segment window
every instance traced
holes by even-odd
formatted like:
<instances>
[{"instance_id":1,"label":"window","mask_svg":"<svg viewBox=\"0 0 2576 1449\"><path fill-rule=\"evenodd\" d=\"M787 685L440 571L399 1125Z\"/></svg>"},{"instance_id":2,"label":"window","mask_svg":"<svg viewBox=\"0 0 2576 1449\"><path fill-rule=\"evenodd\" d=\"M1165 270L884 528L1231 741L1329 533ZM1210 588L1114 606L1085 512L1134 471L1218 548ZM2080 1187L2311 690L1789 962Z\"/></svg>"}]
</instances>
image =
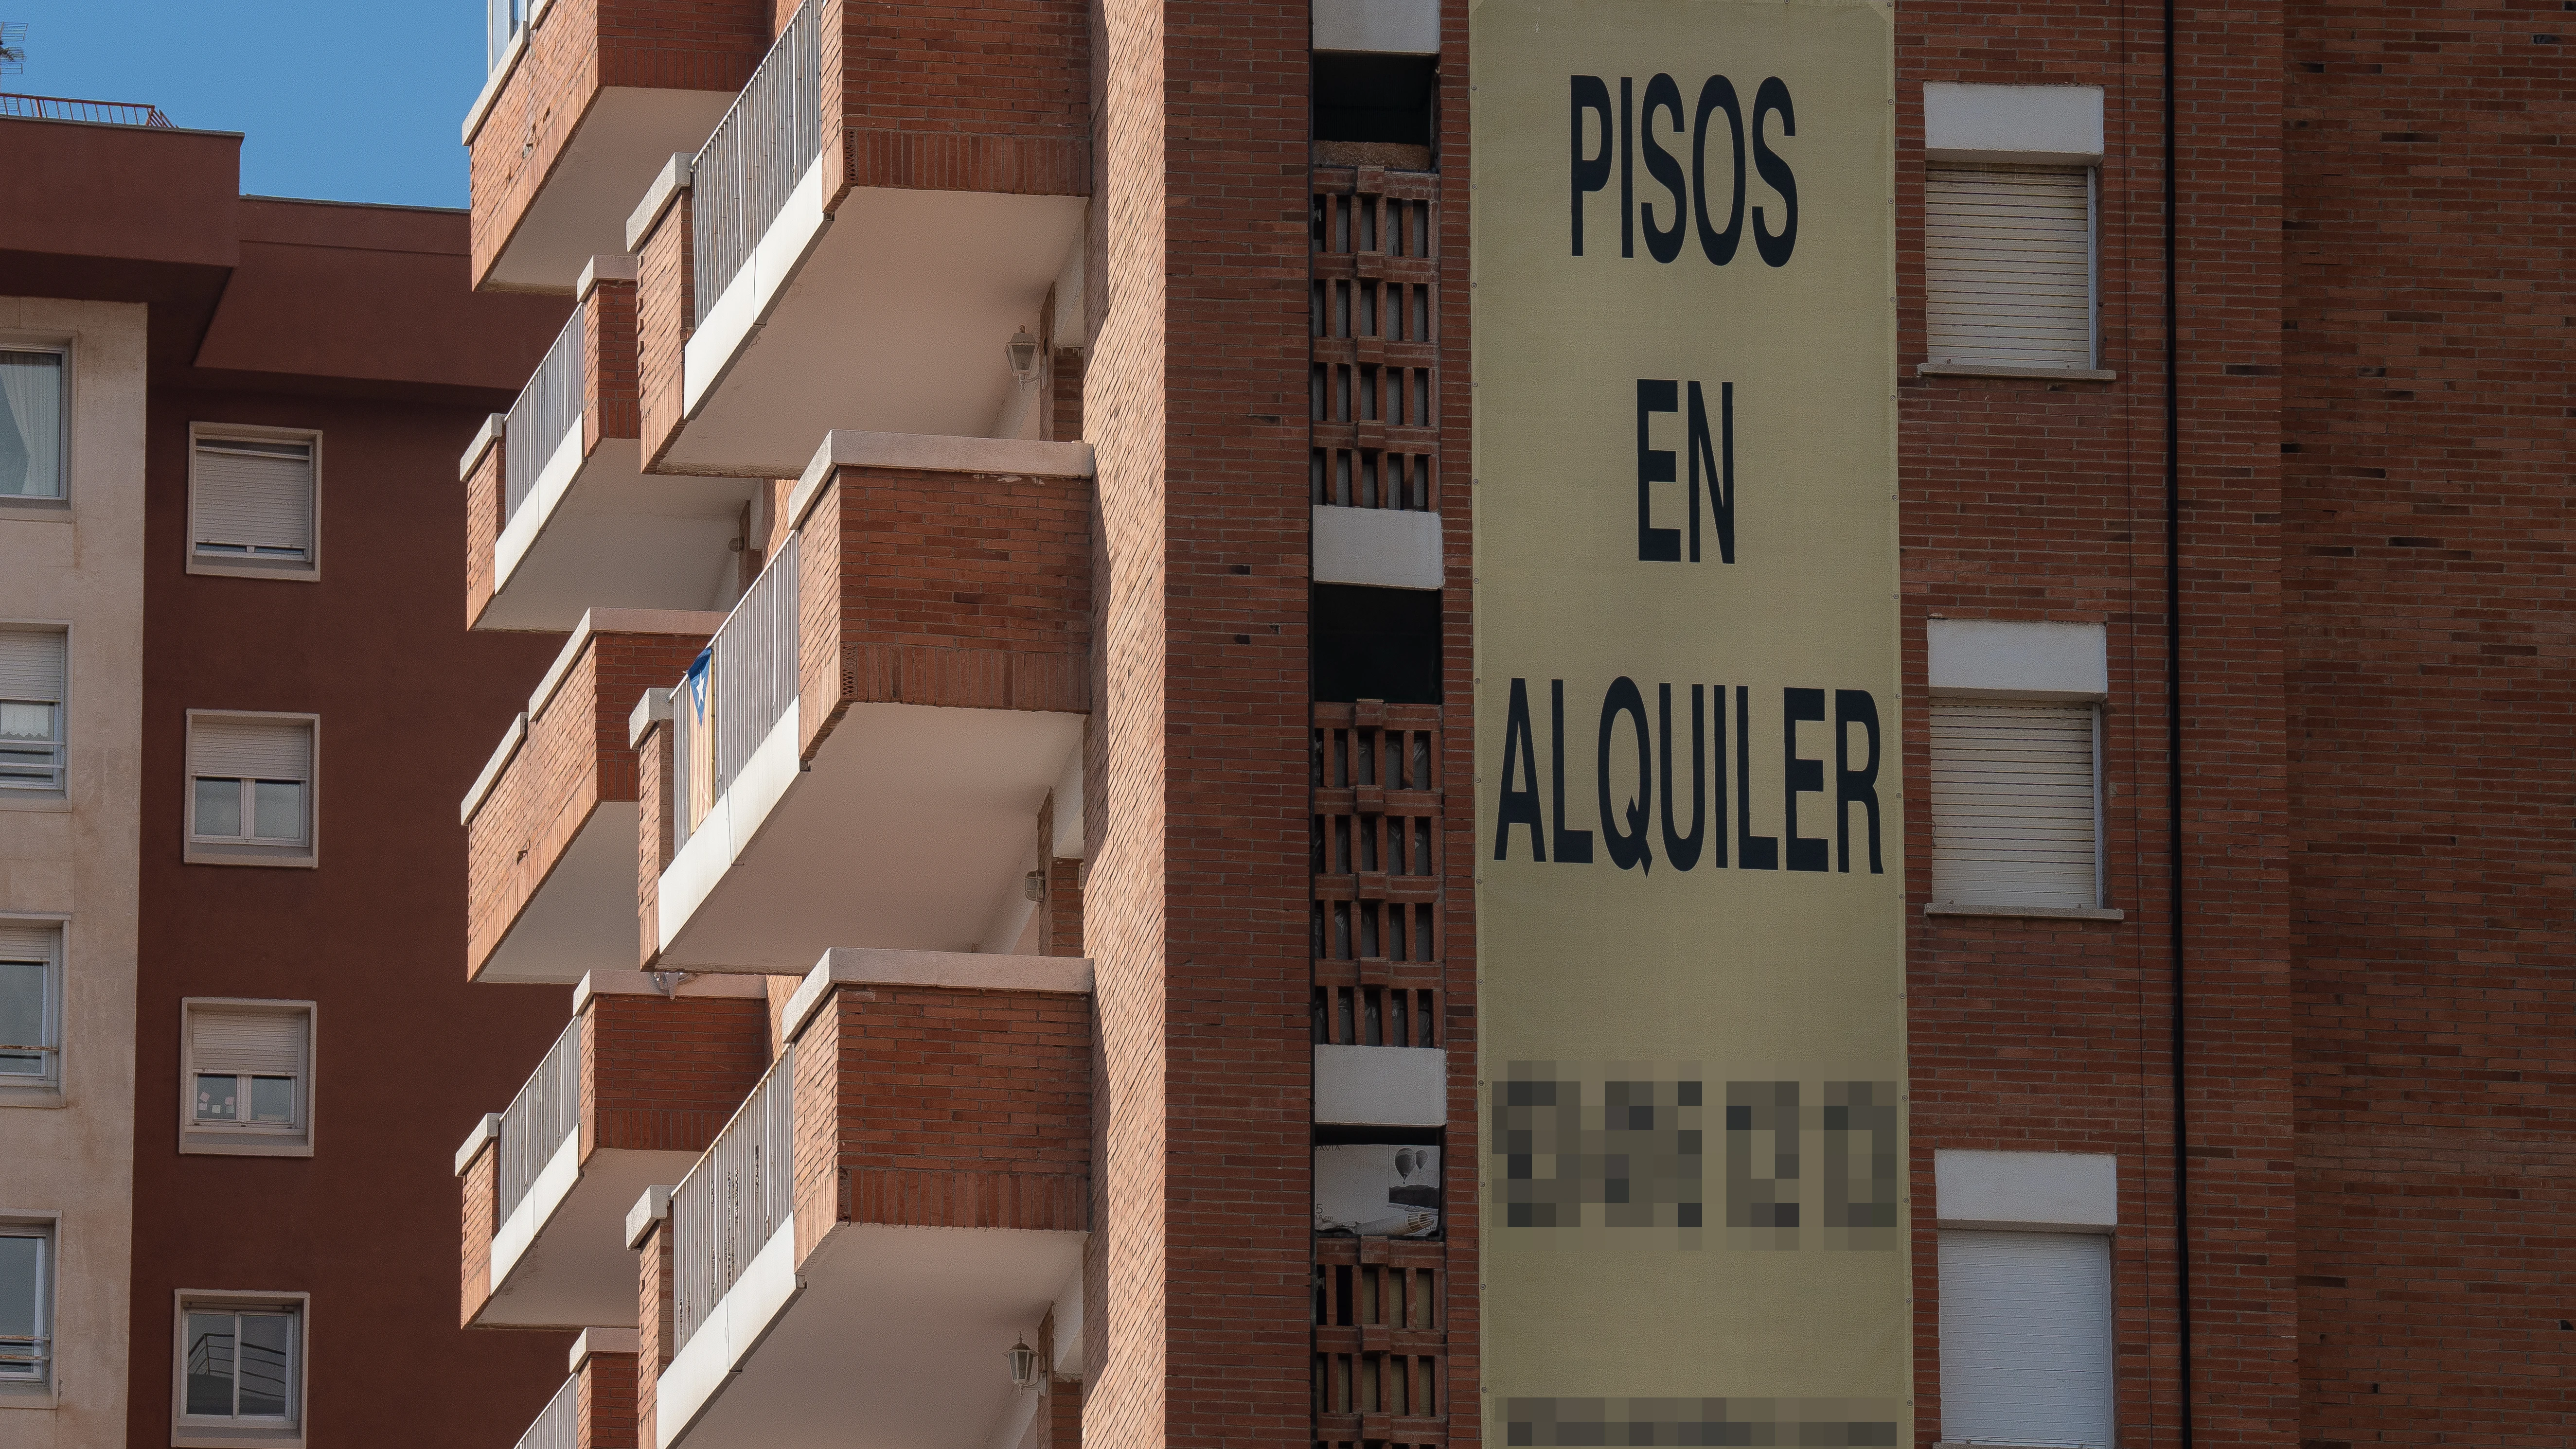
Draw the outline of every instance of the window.
<instances>
[{"instance_id":1,"label":"window","mask_svg":"<svg viewBox=\"0 0 2576 1449\"><path fill-rule=\"evenodd\" d=\"M2113 1443L2114 1423L2110 1238L2102 1234L1943 1230L1939 1235L1941 1438L1944 1442L2031 1444L2106 1449Z\"/></svg>"},{"instance_id":2,"label":"window","mask_svg":"<svg viewBox=\"0 0 2576 1449\"><path fill-rule=\"evenodd\" d=\"M2091 911L2100 906L2100 872L2097 843L2096 706L2089 704L1934 698L1930 710L1931 800L1934 838L1932 903L1938 906Z\"/></svg>"},{"instance_id":3,"label":"window","mask_svg":"<svg viewBox=\"0 0 2576 1449\"><path fill-rule=\"evenodd\" d=\"M62 927L58 922L0 918L0 1103L55 1100L59 1085L60 977Z\"/></svg>"},{"instance_id":4,"label":"window","mask_svg":"<svg viewBox=\"0 0 2576 1449\"><path fill-rule=\"evenodd\" d=\"M188 720L189 783L186 860L199 863L311 865L314 857L314 772L317 720L310 715L237 714L191 711Z\"/></svg>"},{"instance_id":5,"label":"window","mask_svg":"<svg viewBox=\"0 0 2576 1449\"><path fill-rule=\"evenodd\" d=\"M66 354L60 349L0 347L0 500L59 500L65 497L67 474L65 451L67 407Z\"/></svg>"},{"instance_id":6,"label":"window","mask_svg":"<svg viewBox=\"0 0 2576 1449\"><path fill-rule=\"evenodd\" d=\"M2092 169L1937 165L1927 170L1925 200L1926 319L1929 361L1936 365L2079 371L2094 369Z\"/></svg>"},{"instance_id":7,"label":"window","mask_svg":"<svg viewBox=\"0 0 2576 1449\"><path fill-rule=\"evenodd\" d=\"M269 429L211 431L200 428L193 438L191 572L311 579L316 576L315 524L320 435Z\"/></svg>"},{"instance_id":8,"label":"window","mask_svg":"<svg viewBox=\"0 0 2576 1449\"><path fill-rule=\"evenodd\" d=\"M174 1446L291 1446L302 1443L307 1297L302 1294L183 1293L177 1298L177 1366L173 1442Z\"/></svg>"},{"instance_id":9,"label":"window","mask_svg":"<svg viewBox=\"0 0 2576 1449\"><path fill-rule=\"evenodd\" d=\"M64 745L66 634L62 629L0 627L0 791L18 795L59 794L65 788Z\"/></svg>"},{"instance_id":10,"label":"window","mask_svg":"<svg viewBox=\"0 0 2576 1449\"><path fill-rule=\"evenodd\" d=\"M315 1009L311 1002L199 998L183 1002L182 1152L227 1155L311 1155L312 1040Z\"/></svg>"},{"instance_id":11,"label":"window","mask_svg":"<svg viewBox=\"0 0 2576 1449\"><path fill-rule=\"evenodd\" d=\"M52 1223L0 1220L0 1401L50 1389L53 1304L53 1227Z\"/></svg>"}]
</instances>

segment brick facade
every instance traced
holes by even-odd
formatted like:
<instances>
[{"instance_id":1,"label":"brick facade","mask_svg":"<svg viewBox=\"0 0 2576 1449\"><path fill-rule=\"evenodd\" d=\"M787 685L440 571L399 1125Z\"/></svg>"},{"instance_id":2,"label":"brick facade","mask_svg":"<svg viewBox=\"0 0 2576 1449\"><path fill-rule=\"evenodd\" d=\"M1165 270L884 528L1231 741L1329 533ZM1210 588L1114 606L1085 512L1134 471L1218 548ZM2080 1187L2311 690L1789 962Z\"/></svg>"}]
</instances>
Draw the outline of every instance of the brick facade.
<instances>
[{"instance_id":1,"label":"brick facade","mask_svg":"<svg viewBox=\"0 0 2576 1449\"><path fill-rule=\"evenodd\" d=\"M822 7L824 173L843 182L825 198L827 211L838 205L842 188L870 187L1056 195L1089 195L1087 71L1089 37L1083 7L1074 0L1006 0L965 10L912 11L840 0L818 0Z\"/></svg>"},{"instance_id":2,"label":"brick facade","mask_svg":"<svg viewBox=\"0 0 2576 1449\"><path fill-rule=\"evenodd\" d=\"M636 1396L638 1382L637 1355L594 1351L584 1359L577 1373L579 1381L575 1444L566 1449L636 1449L639 1443Z\"/></svg>"},{"instance_id":3,"label":"brick facade","mask_svg":"<svg viewBox=\"0 0 2576 1449\"><path fill-rule=\"evenodd\" d=\"M583 1012L581 1126L584 1158L601 1149L704 1151L767 1070L770 1057L766 1003L759 998L593 994Z\"/></svg>"}]
</instances>

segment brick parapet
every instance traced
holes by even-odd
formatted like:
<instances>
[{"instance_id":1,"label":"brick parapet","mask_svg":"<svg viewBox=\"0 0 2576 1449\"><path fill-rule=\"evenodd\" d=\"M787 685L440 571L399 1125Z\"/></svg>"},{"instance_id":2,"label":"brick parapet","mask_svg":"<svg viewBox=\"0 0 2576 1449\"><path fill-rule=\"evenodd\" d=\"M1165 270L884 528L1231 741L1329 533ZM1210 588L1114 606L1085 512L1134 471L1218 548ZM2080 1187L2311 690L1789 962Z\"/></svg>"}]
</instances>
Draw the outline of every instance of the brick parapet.
<instances>
[{"instance_id":1,"label":"brick parapet","mask_svg":"<svg viewBox=\"0 0 2576 1449\"><path fill-rule=\"evenodd\" d=\"M495 1144L487 1142L460 1176L460 1327L471 1327L475 1316L490 1296L491 1239L498 1226L498 1152Z\"/></svg>"},{"instance_id":2,"label":"brick parapet","mask_svg":"<svg viewBox=\"0 0 2576 1449\"><path fill-rule=\"evenodd\" d=\"M638 1352L635 1359L635 1409L639 1441L658 1443L656 1424L658 1376L668 1368L676 1350L671 1224L667 1216L647 1228L638 1253Z\"/></svg>"},{"instance_id":3,"label":"brick parapet","mask_svg":"<svg viewBox=\"0 0 2576 1449\"><path fill-rule=\"evenodd\" d=\"M640 437L637 286L632 280L601 279L584 301L584 457L594 453L602 439Z\"/></svg>"},{"instance_id":4,"label":"brick parapet","mask_svg":"<svg viewBox=\"0 0 2576 1449\"><path fill-rule=\"evenodd\" d=\"M696 323L694 288L693 193L684 186L638 242L636 287L638 410L641 450L647 471L653 471L674 440L684 416L684 349Z\"/></svg>"},{"instance_id":5,"label":"brick parapet","mask_svg":"<svg viewBox=\"0 0 2576 1449\"><path fill-rule=\"evenodd\" d=\"M465 626L471 628L487 608L497 589L495 545L503 523L504 489L504 461L507 448L498 444L485 448L463 481L465 500Z\"/></svg>"},{"instance_id":6,"label":"brick parapet","mask_svg":"<svg viewBox=\"0 0 2576 1449\"><path fill-rule=\"evenodd\" d=\"M526 33L524 49L469 141L472 278L483 287L502 251L558 168L573 138L606 88L734 92L742 89L770 43L760 0L554 0Z\"/></svg>"},{"instance_id":7,"label":"brick parapet","mask_svg":"<svg viewBox=\"0 0 2576 1449\"><path fill-rule=\"evenodd\" d=\"M703 1152L767 1070L770 1055L765 1000L749 998L593 994L584 1008L582 1119L584 1156L601 1149Z\"/></svg>"},{"instance_id":8,"label":"brick parapet","mask_svg":"<svg viewBox=\"0 0 2576 1449\"><path fill-rule=\"evenodd\" d=\"M638 1449L637 1387L638 1355L595 1351L586 1357L576 1375L579 1381L575 1444L569 1449Z\"/></svg>"},{"instance_id":9,"label":"brick parapet","mask_svg":"<svg viewBox=\"0 0 2576 1449\"><path fill-rule=\"evenodd\" d=\"M841 180L826 206L834 207L845 188L870 187L1056 195L1090 195L1088 71L1090 39L1085 7L1074 0L1006 0L969 10L921 11L822 0L824 174Z\"/></svg>"},{"instance_id":10,"label":"brick parapet","mask_svg":"<svg viewBox=\"0 0 2576 1449\"><path fill-rule=\"evenodd\" d=\"M658 956L658 885L675 852L673 825L674 807L673 732L665 721L649 729L638 743L638 969L650 969Z\"/></svg>"}]
</instances>

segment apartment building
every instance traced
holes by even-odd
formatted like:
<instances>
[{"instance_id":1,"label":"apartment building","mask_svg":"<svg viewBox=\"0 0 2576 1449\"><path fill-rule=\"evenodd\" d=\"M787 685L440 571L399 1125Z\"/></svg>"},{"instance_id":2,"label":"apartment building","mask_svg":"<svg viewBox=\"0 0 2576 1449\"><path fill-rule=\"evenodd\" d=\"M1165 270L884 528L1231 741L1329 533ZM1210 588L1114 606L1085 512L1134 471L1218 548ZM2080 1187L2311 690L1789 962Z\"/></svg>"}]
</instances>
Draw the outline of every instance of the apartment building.
<instances>
[{"instance_id":1,"label":"apartment building","mask_svg":"<svg viewBox=\"0 0 2576 1449\"><path fill-rule=\"evenodd\" d=\"M542 1376L503 1344L459 1333L441 1313L450 1237L438 1156L543 1045L554 1005L526 992L466 989L444 966L464 889L452 803L479 763L478 734L508 718L552 641L451 628L459 505L444 476L455 449L541 353L564 308L554 299L471 297L462 214L242 197L237 135L178 129L149 107L84 107L80 119L0 119L0 799L0 1444L31 1449L193 1445L422 1444L516 1432L500 1405L452 1386L536 1387Z\"/></svg>"},{"instance_id":2,"label":"apartment building","mask_svg":"<svg viewBox=\"0 0 2576 1449\"><path fill-rule=\"evenodd\" d=\"M1012 0L971 11L822 0L495 4L489 82L468 116L474 286L573 302L547 356L461 455L467 627L562 636L465 796L465 975L568 992L568 1013L459 1147L461 1321L552 1381L510 1391L522 1449L1233 1444L2347 1445L2563 1438L2565 1125L2548 1038L2565 1013L2556 510L2568 411L2552 396L2556 13L2307 8L1353 1L1203 9Z\"/></svg>"}]
</instances>

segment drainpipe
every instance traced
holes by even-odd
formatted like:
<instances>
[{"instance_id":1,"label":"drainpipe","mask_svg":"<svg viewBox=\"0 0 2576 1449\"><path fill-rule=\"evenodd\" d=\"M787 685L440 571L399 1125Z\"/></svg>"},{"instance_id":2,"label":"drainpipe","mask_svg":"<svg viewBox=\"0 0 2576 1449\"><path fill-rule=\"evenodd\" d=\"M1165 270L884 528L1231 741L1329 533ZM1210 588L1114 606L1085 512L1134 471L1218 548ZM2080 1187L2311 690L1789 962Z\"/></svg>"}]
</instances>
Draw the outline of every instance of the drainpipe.
<instances>
[{"instance_id":1,"label":"drainpipe","mask_svg":"<svg viewBox=\"0 0 2576 1449\"><path fill-rule=\"evenodd\" d=\"M2180 418L2178 315L2177 45L2175 0L2162 0L2162 208L2166 689L2169 966L2171 994L2169 1030L2173 1171L2173 1210L2178 1301L2178 1355L2181 1449L2194 1445L2188 1126L2183 846L2185 837L2183 806L2184 685L2181 581Z\"/></svg>"}]
</instances>

